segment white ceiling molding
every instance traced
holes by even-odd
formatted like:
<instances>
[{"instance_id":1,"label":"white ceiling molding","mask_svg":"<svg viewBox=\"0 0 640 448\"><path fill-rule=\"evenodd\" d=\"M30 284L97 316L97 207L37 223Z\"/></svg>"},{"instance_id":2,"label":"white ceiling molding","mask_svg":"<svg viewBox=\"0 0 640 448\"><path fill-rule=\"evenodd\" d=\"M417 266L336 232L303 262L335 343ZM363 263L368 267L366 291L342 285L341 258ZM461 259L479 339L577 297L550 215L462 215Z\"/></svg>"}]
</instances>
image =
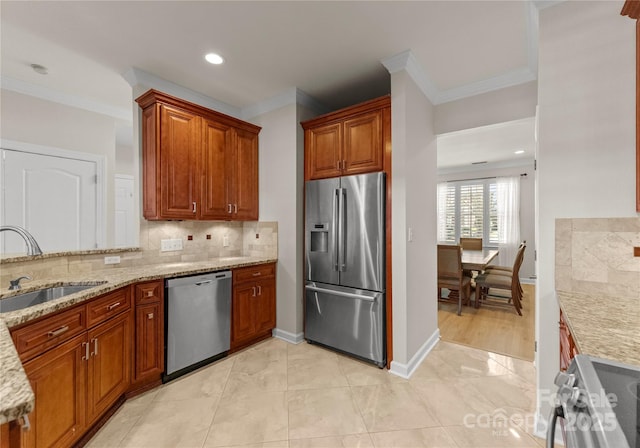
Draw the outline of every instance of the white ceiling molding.
<instances>
[{"instance_id":1,"label":"white ceiling molding","mask_svg":"<svg viewBox=\"0 0 640 448\"><path fill-rule=\"evenodd\" d=\"M319 115L329 112L330 109L300 89L293 87L280 94L250 106L242 108L240 117L244 120L250 120L250 119L292 104L300 104L310 109Z\"/></svg>"},{"instance_id":2,"label":"white ceiling molding","mask_svg":"<svg viewBox=\"0 0 640 448\"><path fill-rule=\"evenodd\" d=\"M382 60L381 62L390 74L405 70L433 105L436 105L439 92L411 51L407 50L401 53Z\"/></svg>"},{"instance_id":3,"label":"white ceiling molding","mask_svg":"<svg viewBox=\"0 0 640 448\"><path fill-rule=\"evenodd\" d=\"M0 82L1 88L7 90L57 103L76 108L108 116L128 122L132 122L132 110L109 105L82 97L50 89L50 88L33 84L13 78L5 76L0 76Z\"/></svg>"},{"instance_id":4,"label":"white ceiling molding","mask_svg":"<svg viewBox=\"0 0 640 448\"><path fill-rule=\"evenodd\" d=\"M537 79L538 63L538 10L558 4L565 0L533 0L525 2L525 15L527 42L527 67L520 68L494 77L447 90L441 91L435 86L410 50L390 57L381 61L391 74L401 70L406 70L430 101L434 105L445 103L533 81Z\"/></svg>"},{"instance_id":5,"label":"white ceiling molding","mask_svg":"<svg viewBox=\"0 0 640 448\"><path fill-rule=\"evenodd\" d=\"M140 85L158 90L162 92L231 116L237 118L241 118L241 110L238 108L223 102L214 99L195 91L159 77L155 75L138 68L133 67L122 74L123 78L132 86Z\"/></svg>"}]
</instances>

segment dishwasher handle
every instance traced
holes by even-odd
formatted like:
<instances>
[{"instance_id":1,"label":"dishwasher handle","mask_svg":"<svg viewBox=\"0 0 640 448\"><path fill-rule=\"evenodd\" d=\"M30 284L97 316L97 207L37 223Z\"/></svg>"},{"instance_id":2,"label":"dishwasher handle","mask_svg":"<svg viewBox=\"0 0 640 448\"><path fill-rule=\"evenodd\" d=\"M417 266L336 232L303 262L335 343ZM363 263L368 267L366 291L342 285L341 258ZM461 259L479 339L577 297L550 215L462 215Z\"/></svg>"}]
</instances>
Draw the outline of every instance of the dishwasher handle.
<instances>
[{"instance_id":1,"label":"dishwasher handle","mask_svg":"<svg viewBox=\"0 0 640 448\"><path fill-rule=\"evenodd\" d=\"M204 280L195 283L196 286L200 286L205 284L209 284L213 282L213 280Z\"/></svg>"}]
</instances>

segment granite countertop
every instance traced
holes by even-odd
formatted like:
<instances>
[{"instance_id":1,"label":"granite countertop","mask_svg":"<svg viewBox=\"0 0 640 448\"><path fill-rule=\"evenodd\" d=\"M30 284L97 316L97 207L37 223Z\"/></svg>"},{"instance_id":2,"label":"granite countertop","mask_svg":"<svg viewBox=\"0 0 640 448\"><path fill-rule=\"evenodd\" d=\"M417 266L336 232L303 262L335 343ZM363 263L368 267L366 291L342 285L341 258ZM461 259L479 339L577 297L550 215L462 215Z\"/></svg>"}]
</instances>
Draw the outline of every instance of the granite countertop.
<instances>
[{"instance_id":1,"label":"granite countertop","mask_svg":"<svg viewBox=\"0 0 640 448\"><path fill-rule=\"evenodd\" d=\"M591 294L561 291L557 291L558 300L575 343L580 353L633 365L640 366L640 302L639 298L609 297L598 294Z\"/></svg>"},{"instance_id":2,"label":"granite countertop","mask_svg":"<svg viewBox=\"0 0 640 448\"><path fill-rule=\"evenodd\" d=\"M0 314L0 424L15 420L32 411L34 404L34 396L10 336L9 329L40 317L134 283L173 277L255 265L278 261L270 257L227 257L198 262L185 262L138 266L140 267L111 269L87 274L70 275L54 279L46 279L25 283L20 291L10 291L6 288L0 289L0 300L22 293L47 287L60 285L64 283L98 285L83 291L68 295L64 297L24 309Z\"/></svg>"}]
</instances>

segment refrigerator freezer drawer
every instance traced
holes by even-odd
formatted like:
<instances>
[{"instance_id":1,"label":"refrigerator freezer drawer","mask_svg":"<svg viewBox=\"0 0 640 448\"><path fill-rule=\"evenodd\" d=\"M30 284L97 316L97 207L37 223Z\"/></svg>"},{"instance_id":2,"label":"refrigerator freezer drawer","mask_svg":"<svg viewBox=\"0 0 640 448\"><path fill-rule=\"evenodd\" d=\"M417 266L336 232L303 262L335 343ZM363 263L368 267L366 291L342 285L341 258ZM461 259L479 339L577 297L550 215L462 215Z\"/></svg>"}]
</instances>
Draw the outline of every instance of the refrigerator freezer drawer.
<instances>
[{"instance_id":1,"label":"refrigerator freezer drawer","mask_svg":"<svg viewBox=\"0 0 640 448\"><path fill-rule=\"evenodd\" d=\"M382 368L386 363L384 328L384 317L385 293L374 292L317 283L308 283L305 287L305 296L306 304L305 339L322 344L373 362Z\"/></svg>"}]
</instances>

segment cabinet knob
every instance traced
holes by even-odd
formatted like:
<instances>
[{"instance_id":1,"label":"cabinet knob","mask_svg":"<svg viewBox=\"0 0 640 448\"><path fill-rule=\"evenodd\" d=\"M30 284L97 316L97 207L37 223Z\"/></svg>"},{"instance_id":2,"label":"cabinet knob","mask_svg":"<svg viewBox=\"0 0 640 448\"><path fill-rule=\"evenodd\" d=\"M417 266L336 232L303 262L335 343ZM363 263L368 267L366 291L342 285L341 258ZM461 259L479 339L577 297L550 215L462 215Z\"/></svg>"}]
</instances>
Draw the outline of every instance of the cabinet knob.
<instances>
[{"instance_id":1,"label":"cabinet knob","mask_svg":"<svg viewBox=\"0 0 640 448\"><path fill-rule=\"evenodd\" d=\"M153 295L153 291L148 291L147 293L147 297L152 297Z\"/></svg>"},{"instance_id":2,"label":"cabinet knob","mask_svg":"<svg viewBox=\"0 0 640 448\"><path fill-rule=\"evenodd\" d=\"M154 318L154 313L148 313L147 318L148 316L149 321L150 320Z\"/></svg>"}]
</instances>

